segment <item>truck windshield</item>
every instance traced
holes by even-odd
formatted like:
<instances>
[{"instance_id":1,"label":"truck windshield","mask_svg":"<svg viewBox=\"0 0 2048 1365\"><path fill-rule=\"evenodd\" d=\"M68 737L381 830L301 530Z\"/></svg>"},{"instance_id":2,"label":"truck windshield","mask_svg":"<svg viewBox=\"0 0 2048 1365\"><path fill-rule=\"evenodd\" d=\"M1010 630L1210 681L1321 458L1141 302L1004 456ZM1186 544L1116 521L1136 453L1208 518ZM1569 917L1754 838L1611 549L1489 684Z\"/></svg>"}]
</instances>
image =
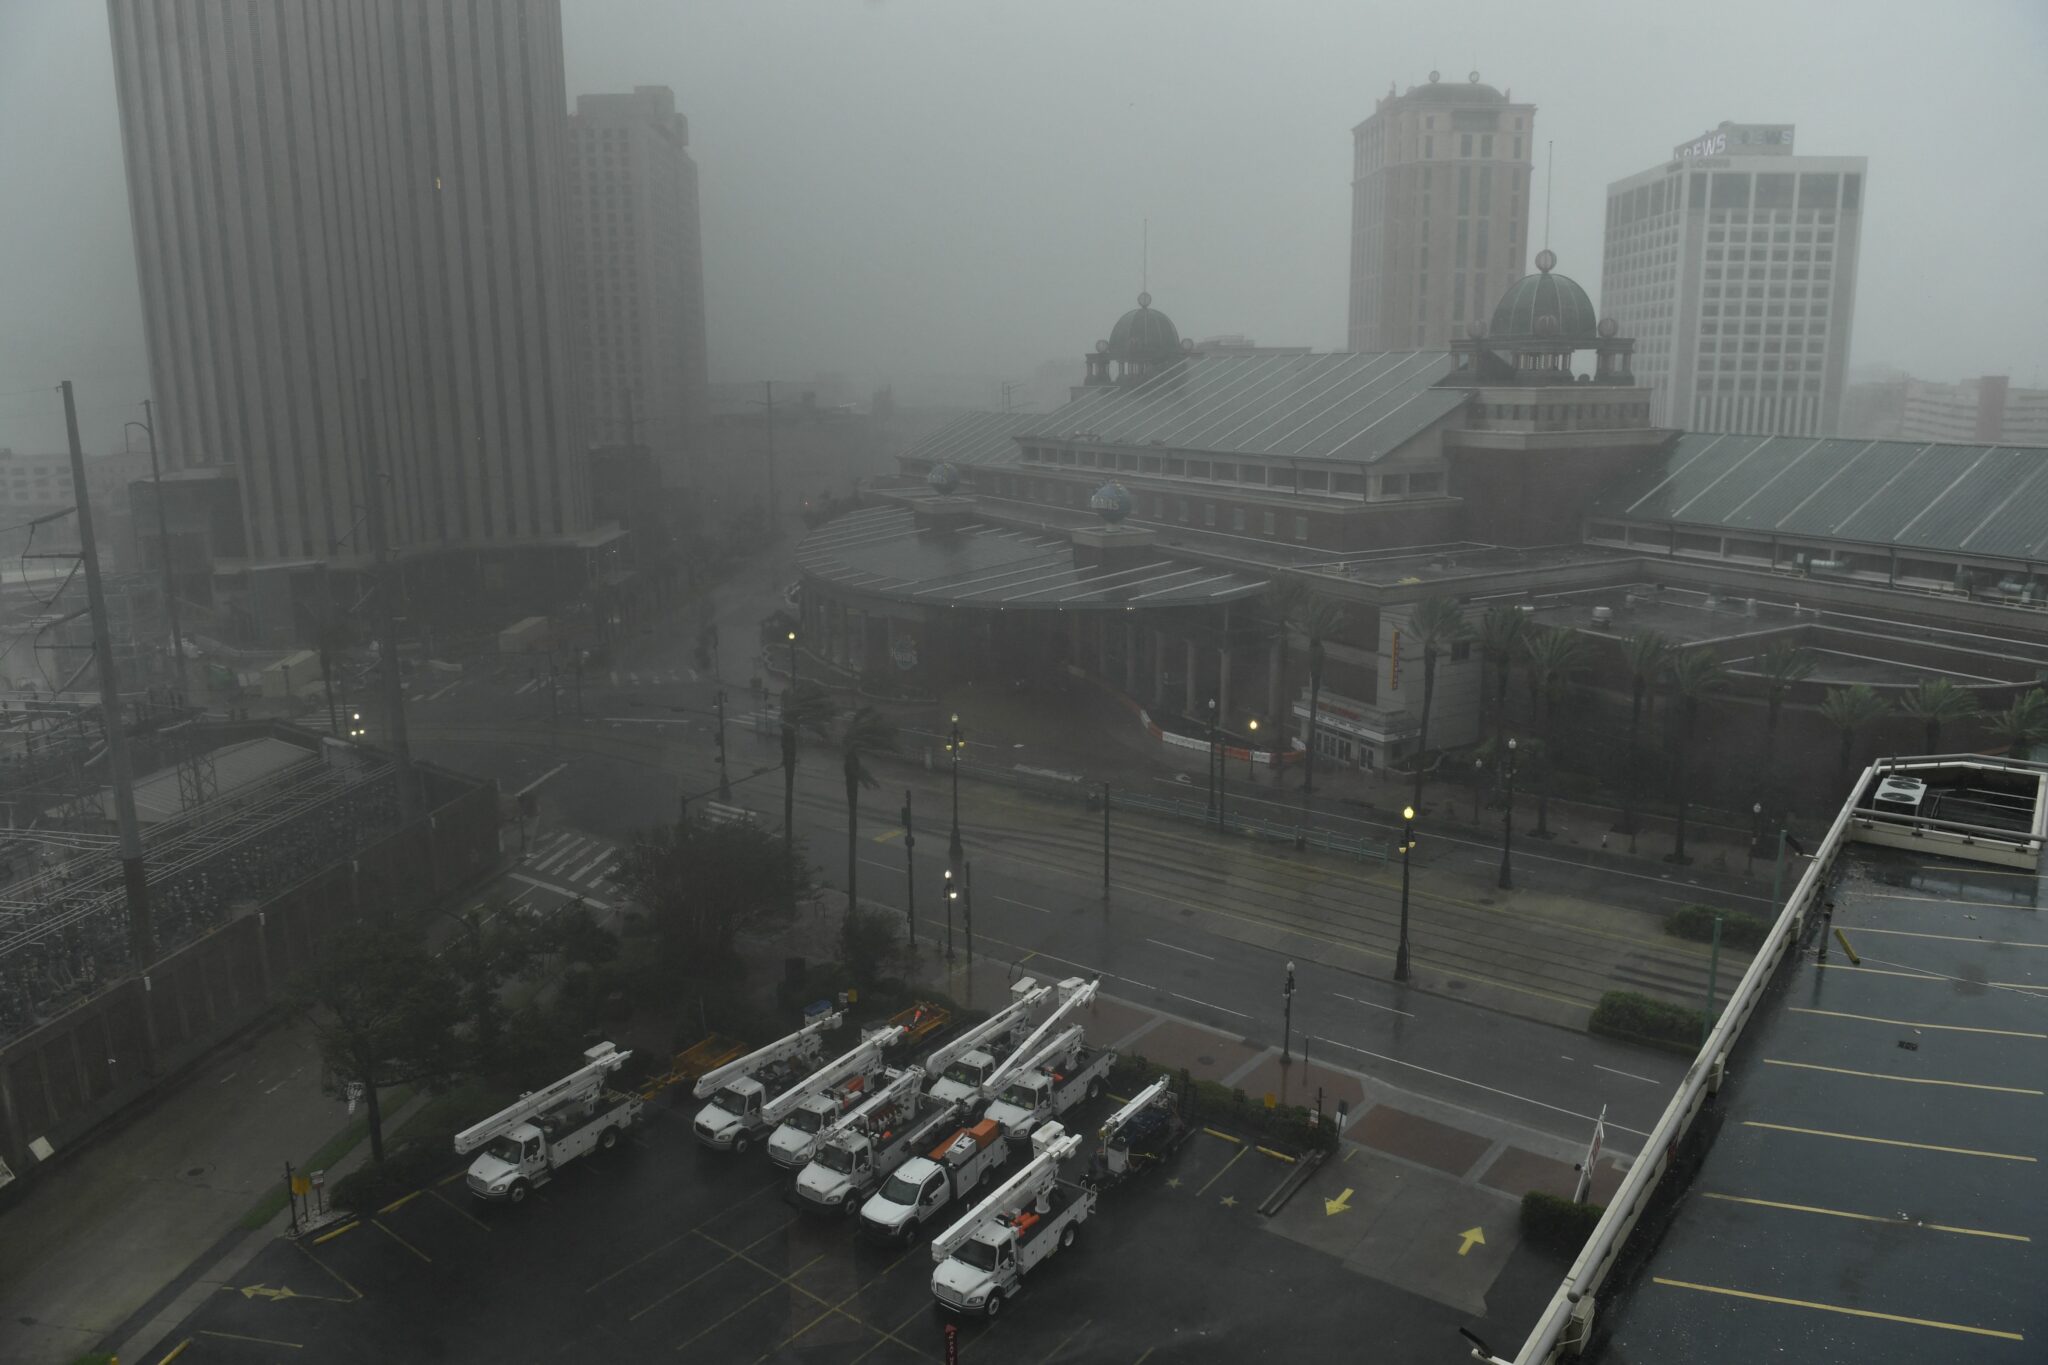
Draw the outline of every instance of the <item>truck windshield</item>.
<instances>
[{"instance_id":1,"label":"truck windshield","mask_svg":"<svg viewBox=\"0 0 2048 1365\"><path fill-rule=\"evenodd\" d=\"M905 1206L914 1205L920 1197L920 1186L915 1182L905 1179L900 1174L889 1177L881 1192L882 1198L887 1202Z\"/></svg>"},{"instance_id":2,"label":"truck windshield","mask_svg":"<svg viewBox=\"0 0 2048 1365\"><path fill-rule=\"evenodd\" d=\"M1000 1096L1002 1102L1024 1109L1034 1109L1039 1102L1039 1093L1035 1086L1023 1083L1014 1083L1004 1089Z\"/></svg>"},{"instance_id":3,"label":"truck windshield","mask_svg":"<svg viewBox=\"0 0 2048 1365\"><path fill-rule=\"evenodd\" d=\"M970 1086L978 1086L984 1077L982 1065L976 1063L962 1060L953 1062L943 1071L943 1079L960 1083Z\"/></svg>"},{"instance_id":4,"label":"truck windshield","mask_svg":"<svg viewBox=\"0 0 2048 1365\"><path fill-rule=\"evenodd\" d=\"M954 1254L954 1258L971 1267L986 1271L994 1271L997 1263L997 1252L995 1247L986 1243L970 1240L959 1247Z\"/></svg>"},{"instance_id":5,"label":"truck windshield","mask_svg":"<svg viewBox=\"0 0 2048 1365\"><path fill-rule=\"evenodd\" d=\"M817 1133L823 1124L824 1115L810 1110L800 1109L788 1117L786 1122L789 1127L805 1133Z\"/></svg>"},{"instance_id":6,"label":"truck windshield","mask_svg":"<svg viewBox=\"0 0 2048 1365\"><path fill-rule=\"evenodd\" d=\"M490 1142L484 1149L485 1154L503 1163L516 1166L521 1162L521 1147L519 1142L508 1135L501 1135Z\"/></svg>"},{"instance_id":7,"label":"truck windshield","mask_svg":"<svg viewBox=\"0 0 2048 1365\"><path fill-rule=\"evenodd\" d=\"M736 1116L746 1114L748 1106L747 1097L744 1093L730 1087L725 1087L716 1092L710 1101L713 1105L724 1110L728 1113Z\"/></svg>"},{"instance_id":8,"label":"truck windshield","mask_svg":"<svg viewBox=\"0 0 2048 1365\"><path fill-rule=\"evenodd\" d=\"M843 1174L850 1173L853 1168L854 1153L852 1148L834 1144L827 1146L818 1153L817 1160L826 1168Z\"/></svg>"}]
</instances>

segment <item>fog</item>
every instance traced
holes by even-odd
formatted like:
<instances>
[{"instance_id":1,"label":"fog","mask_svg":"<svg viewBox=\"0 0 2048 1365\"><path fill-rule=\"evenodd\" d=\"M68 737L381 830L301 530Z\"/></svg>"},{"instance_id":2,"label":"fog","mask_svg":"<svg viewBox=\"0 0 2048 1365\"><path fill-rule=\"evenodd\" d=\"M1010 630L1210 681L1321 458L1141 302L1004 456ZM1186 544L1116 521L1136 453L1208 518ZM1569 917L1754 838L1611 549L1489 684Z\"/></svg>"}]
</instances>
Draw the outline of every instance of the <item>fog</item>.
<instances>
[{"instance_id":1,"label":"fog","mask_svg":"<svg viewBox=\"0 0 2048 1365\"><path fill-rule=\"evenodd\" d=\"M1870 157L1852 364L1894 366L1931 379L2008 372L2019 385L2048 383L2048 259L2038 242L2048 211L2038 138L2048 106L2048 9L2035 0L1851 7L1778 3L1384 6L1357 3L679 4L671 0L564 0L568 98L649 83L674 88L700 169L710 362L714 381L838 371L862 382L951 373L1021 381L1052 357L1074 362L1140 290L1142 224L1150 219L1149 288L1186 335L1241 332L1269 344L1343 345L1350 206L1349 131L1389 89L1469 72L1537 106L1536 208L1542 208L1542 143L1556 147L1550 240L1562 270L1597 294L1604 187L1720 121L1796 123L1800 152ZM88 449L119 449L121 425L148 389L104 8L78 0L5 0L0 18L0 446L61 450L63 427L48 385L77 380Z\"/></svg>"}]
</instances>

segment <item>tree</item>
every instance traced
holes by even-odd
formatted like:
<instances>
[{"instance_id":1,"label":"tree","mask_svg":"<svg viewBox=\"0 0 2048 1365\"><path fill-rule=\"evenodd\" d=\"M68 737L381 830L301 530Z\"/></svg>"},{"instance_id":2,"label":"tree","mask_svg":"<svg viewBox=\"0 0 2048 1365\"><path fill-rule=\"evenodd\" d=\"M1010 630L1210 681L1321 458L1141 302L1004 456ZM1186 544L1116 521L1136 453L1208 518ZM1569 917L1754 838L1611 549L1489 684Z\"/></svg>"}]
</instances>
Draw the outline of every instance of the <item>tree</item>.
<instances>
[{"instance_id":1,"label":"tree","mask_svg":"<svg viewBox=\"0 0 2048 1365\"><path fill-rule=\"evenodd\" d=\"M1679 751L1675 762L1677 819L1672 862L1683 865L1690 861L1685 851L1695 741L1699 714L1706 700L1726 688L1729 676L1718 659L1702 647L1676 651L1667 670L1668 681L1680 707Z\"/></svg>"},{"instance_id":2,"label":"tree","mask_svg":"<svg viewBox=\"0 0 2048 1365\"><path fill-rule=\"evenodd\" d=\"M1479 628L1479 645L1485 662L1494 668L1494 736L1496 748L1500 748L1505 726L1505 711L1513 659L1518 651L1528 624L1528 616L1515 605L1501 605L1487 609Z\"/></svg>"},{"instance_id":3,"label":"tree","mask_svg":"<svg viewBox=\"0 0 2048 1365\"><path fill-rule=\"evenodd\" d=\"M1892 708L1890 702L1878 694L1867 684L1858 683L1847 687L1831 689L1824 698L1820 709L1823 717L1840 731L1837 779L1837 788L1846 788L1850 778L1856 742L1863 732L1889 714Z\"/></svg>"},{"instance_id":4,"label":"tree","mask_svg":"<svg viewBox=\"0 0 2048 1365\"><path fill-rule=\"evenodd\" d=\"M799 732L807 731L820 740L829 740L831 723L837 708L820 684L801 680L783 693L780 726L785 789L783 836L786 856L794 857L794 784L797 767Z\"/></svg>"},{"instance_id":5,"label":"tree","mask_svg":"<svg viewBox=\"0 0 2048 1365\"><path fill-rule=\"evenodd\" d=\"M1991 738L2016 754L2048 737L2048 697L2038 687L2017 696L2004 711L1992 713L1986 723Z\"/></svg>"},{"instance_id":6,"label":"tree","mask_svg":"<svg viewBox=\"0 0 2048 1365\"><path fill-rule=\"evenodd\" d=\"M1343 609L1340 603L1310 592L1297 603L1291 622L1294 630L1306 638L1310 674L1311 692L1305 746L1304 778L1302 788L1305 809L1307 795L1312 792L1316 757L1319 701L1326 658L1325 641L1343 625Z\"/></svg>"},{"instance_id":7,"label":"tree","mask_svg":"<svg viewBox=\"0 0 2048 1365\"><path fill-rule=\"evenodd\" d=\"M1435 688L1438 655L1447 649L1472 640L1473 629L1457 602L1449 597L1440 596L1425 599L1411 616L1409 626L1422 658L1424 686L1416 752L1412 803L1418 810L1421 806L1426 772L1424 761L1428 746L1428 730Z\"/></svg>"},{"instance_id":8,"label":"tree","mask_svg":"<svg viewBox=\"0 0 2048 1365\"><path fill-rule=\"evenodd\" d=\"M860 789L877 787L878 781L866 766L865 760L872 755L896 750L898 737L894 723L870 706L863 705L848 715L840 733L843 772L848 806L847 866L848 924L857 908L857 843L858 801Z\"/></svg>"},{"instance_id":9,"label":"tree","mask_svg":"<svg viewBox=\"0 0 2048 1365\"><path fill-rule=\"evenodd\" d=\"M1792 686L1810 676L1817 666L1818 660L1812 653L1789 638L1779 637L1771 642L1757 659L1757 671L1765 691L1767 706L1763 753L1759 756L1758 771L1763 777L1765 787L1773 793L1775 805L1777 736L1783 703Z\"/></svg>"},{"instance_id":10,"label":"tree","mask_svg":"<svg viewBox=\"0 0 2048 1365\"><path fill-rule=\"evenodd\" d=\"M708 825L675 824L640 833L624 856L617 880L633 901L647 909L662 970L667 977L705 977L726 971L732 965L734 940L741 925L754 915L789 904L806 871L782 840L750 822L734 821Z\"/></svg>"},{"instance_id":11,"label":"tree","mask_svg":"<svg viewBox=\"0 0 2048 1365\"><path fill-rule=\"evenodd\" d=\"M1623 829L1630 839L1630 852L1634 853L1637 830L1637 807L1640 799L1641 777L1640 733L1646 700L1654 702L1654 695L1670 664L1672 648L1668 639L1655 630L1643 630L1627 637L1622 648L1631 686L1631 706L1627 748L1627 770L1624 776Z\"/></svg>"},{"instance_id":12,"label":"tree","mask_svg":"<svg viewBox=\"0 0 2048 1365\"><path fill-rule=\"evenodd\" d=\"M1925 752L1931 755L1941 753L1941 737L1944 726L1959 724L1979 715L1981 707L1975 695L1945 677L1923 682L1903 696L1898 704L1901 713L1924 724Z\"/></svg>"},{"instance_id":13,"label":"tree","mask_svg":"<svg viewBox=\"0 0 2048 1365\"><path fill-rule=\"evenodd\" d=\"M1524 634L1523 646L1532 695L1540 709L1544 755L1539 792L1537 823L1533 832L1536 837L1548 837L1547 808L1552 791L1555 769L1557 708L1569 686L1571 674L1583 664L1584 638L1574 629L1537 627Z\"/></svg>"},{"instance_id":14,"label":"tree","mask_svg":"<svg viewBox=\"0 0 2048 1365\"><path fill-rule=\"evenodd\" d=\"M418 926L389 913L350 922L333 933L321 961L294 981L293 1006L309 1021L326 1068L340 1082L362 1085L373 1163L385 1160L380 1090L398 1084L444 1085L460 1066L460 1044L454 1032L462 1020L461 985L445 962L430 951Z\"/></svg>"}]
</instances>

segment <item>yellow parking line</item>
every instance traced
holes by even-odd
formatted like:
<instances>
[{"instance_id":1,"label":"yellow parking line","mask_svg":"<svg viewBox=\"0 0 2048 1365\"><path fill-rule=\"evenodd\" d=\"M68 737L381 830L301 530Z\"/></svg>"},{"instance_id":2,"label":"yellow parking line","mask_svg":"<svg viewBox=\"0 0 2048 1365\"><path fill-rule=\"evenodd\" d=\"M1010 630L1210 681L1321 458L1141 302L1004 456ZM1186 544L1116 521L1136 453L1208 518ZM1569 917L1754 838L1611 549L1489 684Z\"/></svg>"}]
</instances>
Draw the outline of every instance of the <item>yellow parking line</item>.
<instances>
[{"instance_id":1,"label":"yellow parking line","mask_svg":"<svg viewBox=\"0 0 2048 1365\"><path fill-rule=\"evenodd\" d=\"M1790 1012L1840 1018L1927 1030L1954 1031L2002 1036L2048 1040L2048 1032L2023 1031L1900 1020L1883 1017L1805 1007L1786 1006Z\"/></svg>"},{"instance_id":2,"label":"yellow parking line","mask_svg":"<svg viewBox=\"0 0 2048 1365\"><path fill-rule=\"evenodd\" d=\"M1050 1365L1054 1360L1068 1359L1064 1354L1067 1346L1071 1343L1092 1325L1092 1319L1088 1319L1054 1347L1041 1361L1039 1365Z\"/></svg>"},{"instance_id":3,"label":"yellow parking line","mask_svg":"<svg viewBox=\"0 0 2048 1365\"><path fill-rule=\"evenodd\" d=\"M679 1352L772 1294L784 1288L795 1276L804 1272L823 1259L824 1253L820 1252L786 1278L778 1276L761 1292L724 1316L702 1328L690 1337L677 1344L675 1350Z\"/></svg>"},{"instance_id":4,"label":"yellow parking line","mask_svg":"<svg viewBox=\"0 0 2048 1365\"><path fill-rule=\"evenodd\" d=\"M1826 1137L1872 1144L2029 1163L2036 1163L2038 1159L2032 1156L1946 1146L1851 1134L1757 1121L1744 1121L1744 1126L1763 1129Z\"/></svg>"},{"instance_id":5,"label":"yellow parking line","mask_svg":"<svg viewBox=\"0 0 2048 1365\"><path fill-rule=\"evenodd\" d=\"M1248 1149L1241 1146L1225 1164L1198 1191L1198 1197L1206 1192L1235 1162L1243 1157Z\"/></svg>"},{"instance_id":6,"label":"yellow parking line","mask_svg":"<svg viewBox=\"0 0 2048 1365\"><path fill-rule=\"evenodd\" d=\"M1237 1145L1242 1145L1242 1139L1212 1128L1204 1127L1201 1131L1209 1135Z\"/></svg>"},{"instance_id":7,"label":"yellow parking line","mask_svg":"<svg viewBox=\"0 0 2048 1365\"><path fill-rule=\"evenodd\" d=\"M1783 1297L1659 1277L1653 1277L1655 1284L1759 1302L1798 1307L1864 1318L1933 1328L2012 1341L2024 1341L2023 1334L1980 1327Z\"/></svg>"},{"instance_id":8,"label":"yellow parking line","mask_svg":"<svg viewBox=\"0 0 2048 1365\"><path fill-rule=\"evenodd\" d=\"M322 1244L337 1237L359 1225L360 1220L354 1220L347 1223L314 1239L315 1244Z\"/></svg>"},{"instance_id":9,"label":"yellow parking line","mask_svg":"<svg viewBox=\"0 0 2048 1365\"><path fill-rule=\"evenodd\" d=\"M1764 1059L1765 1064L1769 1065L1898 1082L2038 1096L2048 1093L2038 1089L1915 1077L1898 1076L1780 1059Z\"/></svg>"},{"instance_id":10,"label":"yellow parking line","mask_svg":"<svg viewBox=\"0 0 2048 1365\"><path fill-rule=\"evenodd\" d=\"M222 1339L234 1340L293 1349L303 1349L303 1344L273 1339L269 1339L204 1329L200 1329L197 1334Z\"/></svg>"},{"instance_id":11,"label":"yellow parking line","mask_svg":"<svg viewBox=\"0 0 2048 1365\"><path fill-rule=\"evenodd\" d=\"M1909 1226L1962 1235L2027 1243L2031 1242L2030 1236L1948 1225L1913 1222L1897 1217L1890 1217L1704 1191L1702 1197L1714 1200L1877 1223Z\"/></svg>"},{"instance_id":12,"label":"yellow parking line","mask_svg":"<svg viewBox=\"0 0 2048 1365\"><path fill-rule=\"evenodd\" d=\"M1296 1158L1287 1154L1257 1145L1256 1150L1265 1155L1292 1164L1296 1164Z\"/></svg>"},{"instance_id":13,"label":"yellow parking line","mask_svg":"<svg viewBox=\"0 0 2048 1365\"><path fill-rule=\"evenodd\" d=\"M394 1232L379 1220L373 1219L369 1220L388 1236L424 1262L431 1264L433 1259Z\"/></svg>"},{"instance_id":14,"label":"yellow parking line","mask_svg":"<svg viewBox=\"0 0 2048 1365\"><path fill-rule=\"evenodd\" d=\"M192 1344L192 1338L188 1337L181 1341L167 1354L161 1358L158 1365L169 1365Z\"/></svg>"},{"instance_id":15,"label":"yellow parking line","mask_svg":"<svg viewBox=\"0 0 2048 1365\"><path fill-rule=\"evenodd\" d=\"M490 1225L453 1201L435 1191L430 1190L425 1192L431 1194L435 1200L487 1233L492 1230Z\"/></svg>"},{"instance_id":16,"label":"yellow parking line","mask_svg":"<svg viewBox=\"0 0 2048 1365\"><path fill-rule=\"evenodd\" d=\"M387 1204L379 1210L380 1214L390 1214L415 1199L425 1191L415 1190Z\"/></svg>"},{"instance_id":17,"label":"yellow parking line","mask_svg":"<svg viewBox=\"0 0 2048 1365\"><path fill-rule=\"evenodd\" d=\"M452 1172L436 1182L438 1186L445 1186L465 1177L467 1173L466 1169Z\"/></svg>"}]
</instances>

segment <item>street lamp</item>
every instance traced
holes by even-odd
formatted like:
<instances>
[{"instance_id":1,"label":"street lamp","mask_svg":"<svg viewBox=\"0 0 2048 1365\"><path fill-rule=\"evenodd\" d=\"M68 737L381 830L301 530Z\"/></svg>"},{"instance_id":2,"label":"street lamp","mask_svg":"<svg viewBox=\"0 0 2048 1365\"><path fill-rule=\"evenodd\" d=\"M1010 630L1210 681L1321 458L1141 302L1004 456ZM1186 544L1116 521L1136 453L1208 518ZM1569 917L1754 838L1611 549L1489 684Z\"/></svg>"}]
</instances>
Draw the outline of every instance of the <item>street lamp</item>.
<instances>
[{"instance_id":1,"label":"street lamp","mask_svg":"<svg viewBox=\"0 0 2048 1365\"><path fill-rule=\"evenodd\" d=\"M951 828L948 850L949 861L956 864L961 861L963 851L959 823L959 768L961 751L964 746L958 713L953 713L950 718L951 729L947 745L951 770Z\"/></svg>"},{"instance_id":2,"label":"street lamp","mask_svg":"<svg viewBox=\"0 0 2048 1365\"><path fill-rule=\"evenodd\" d=\"M949 866L944 870L944 884L946 904L946 960L950 963L954 961L953 923L955 906L959 899L959 889L953 868Z\"/></svg>"},{"instance_id":3,"label":"street lamp","mask_svg":"<svg viewBox=\"0 0 2048 1365\"><path fill-rule=\"evenodd\" d=\"M1476 827L1480 818L1480 805L1485 763L1483 759L1475 758L1473 764L1473 802L1472 823Z\"/></svg>"},{"instance_id":4,"label":"street lamp","mask_svg":"<svg viewBox=\"0 0 2048 1365\"><path fill-rule=\"evenodd\" d=\"M1283 1050L1281 1060L1283 1067L1291 1064L1291 1004L1296 989L1295 972L1295 964L1290 960L1286 965L1286 976L1283 991L1284 1028L1283 1035Z\"/></svg>"},{"instance_id":5,"label":"street lamp","mask_svg":"<svg viewBox=\"0 0 2048 1365\"><path fill-rule=\"evenodd\" d=\"M1394 975L1397 981L1407 982L1410 975L1409 911L1410 901L1410 855L1414 842L1413 822L1416 813L1411 805L1403 809L1402 880L1400 911L1400 929Z\"/></svg>"},{"instance_id":6,"label":"street lamp","mask_svg":"<svg viewBox=\"0 0 2048 1365\"><path fill-rule=\"evenodd\" d=\"M1752 836L1747 849L1745 867L1745 877L1753 875L1753 863L1756 850L1761 838L1761 819L1763 809L1761 803L1757 801L1752 808Z\"/></svg>"},{"instance_id":7,"label":"street lamp","mask_svg":"<svg viewBox=\"0 0 2048 1365\"><path fill-rule=\"evenodd\" d=\"M793 690L797 680L798 659L797 652L798 632L794 629L790 629L787 633L787 639L789 644L790 664L790 685Z\"/></svg>"},{"instance_id":8,"label":"street lamp","mask_svg":"<svg viewBox=\"0 0 2048 1365\"><path fill-rule=\"evenodd\" d=\"M1503 832L1502 855L1498 883L1500 889L1512 889L1511 866L1510 862L1511 850L1515 764L1517 741L1509 737L1504 761L1505 800L1503 818Z\"/></svg>"},{"instance_id":9,"label":"street lamp","mask_svg":"<svg viewBox=\"0 0 2048 1365\"><path fill-rule=\"evenodd\" d=\"M1254 717L1248 720L1248 729L1250 742L1247 747L1247 775L1248 781L1255 781L1255 768L1253 754L1255 748L1259 723L1258 718Z\"/></svg>"}]
</instances>

